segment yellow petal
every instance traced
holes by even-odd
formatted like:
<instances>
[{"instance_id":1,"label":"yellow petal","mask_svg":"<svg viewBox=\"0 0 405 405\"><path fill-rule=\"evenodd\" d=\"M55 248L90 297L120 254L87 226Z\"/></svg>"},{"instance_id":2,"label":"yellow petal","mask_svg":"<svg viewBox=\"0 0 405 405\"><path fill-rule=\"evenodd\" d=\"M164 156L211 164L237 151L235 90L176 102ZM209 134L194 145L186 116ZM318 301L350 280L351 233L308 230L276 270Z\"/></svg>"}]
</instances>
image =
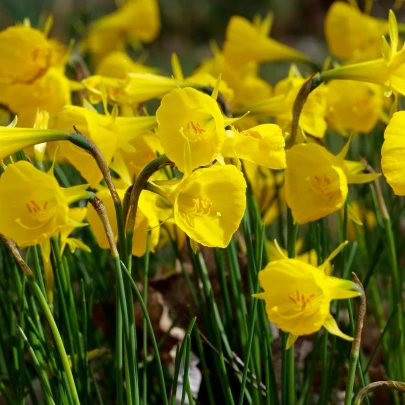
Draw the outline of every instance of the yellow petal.
<instances>
[{"instance_id":1,"label":"yellow petal","mask_svg":"<svg viewBox=\"0 0 405 405\"><path fill-rule=\"evenodd\" d=\"M232 236L236 231L242 218L246 204L245 196L246 188L246 183L242 174L237 168L231 165L216 165L211 167L200 169L185 177L178 187L174 207L174 217L177 225L192 239L205 246L227 247Z\"/></svg>"},{"instance_id":2,"label":"yellow petal","mask_svg":"<svg viewBox=\"0 0 405 405\"><path fill-rule=\"evenodd\" d=\"M349 341L353 341L353 338L343 333L339 328L334 318L329 314L325 321L323 325L328 332L341 338Z\"/></svg>"},{"instance_id":3,"label":"yellow petal","mask_svg":"<svg viewBox=\"0 0 405 405\"><path fill-rule=\"evenodd\" d=\"M405 127L404 122L405 116L405 112L401 111L394 114L390 121L389 125L386 128L384 135L384 142L382 148L382 159L381 164L384 175L396 195L405 195L405 166L403 157L405 152Z\"/></svg>"},{"instance_id":4,"label":"yellow petal","mask_svg":"<svg viewBox=\"0 0 405 405\"><path fill-rule=\"evenodd\" d=\"M296 336L291 333L289 333L288 338L286 344L286 350L290 349L294 344L295 342L298 338L298 336Z\"/></svg>"}]
</instances>

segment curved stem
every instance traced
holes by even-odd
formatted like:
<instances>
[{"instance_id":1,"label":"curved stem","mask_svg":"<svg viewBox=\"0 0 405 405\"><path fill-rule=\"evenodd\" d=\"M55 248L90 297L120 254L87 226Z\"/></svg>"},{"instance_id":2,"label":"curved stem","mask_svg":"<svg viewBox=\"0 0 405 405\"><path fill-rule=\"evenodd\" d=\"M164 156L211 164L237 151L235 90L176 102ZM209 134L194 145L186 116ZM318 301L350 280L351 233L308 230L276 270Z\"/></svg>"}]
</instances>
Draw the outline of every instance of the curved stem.
<instances>
[{"instance_id":1,"label":"curved stem","mask_svg":"<svg viewBox=\"0 0 405 405\"><path fill-rule=\"evenodd\" d=\"M355 283L359 285L363 292L361 297L361 301L357 311L356 316L354 336L350 357L349 370L347 381L345 399L344 405L350 405L352 401L352 396L356 369L359 356L361 341L361 335L363 326L363 322L366 311L366 298L364 288L354 272L353 274Z\"/></svg>"},{"instance_id":2,"label":"curved stem","mask_svg":"<svg viewBox=\"0 0 405 405\"><path fill-rule=\"evenodd\" d=\"M43 311L48 322L54 338L62 363L66 375L72 398L75 404L76 405L80 405L80 403L76 387L69 361L61 336L46 299L35 279L34 274L27 264L24 261L14 243L9 239L0 234L0 238L8 249L9 249L14 258L27 277L28 282Z\"/></svg>"},{"instance_id":3,"label":"curved stem","mask_svg":"<svg viewBox=\"0 0 405 405\"><path fill-rule=\"evenodd\" d=\"M376 391L382 389L386 388L392 390L394 390L400 392L405 393L405 383L397 381L378 381L372 383L368 385L362 389L360 391L356 397L354 403L354 405L360 405L362 401L368 394Z\"/></svg>"},{"instance_id":4,"label":"curved stem","mask_svg":"<svg viewBox=\"0 0 405 405\"><path fill-rule=\"evenodd\" d=\"M322 83L322 79L320 74L316 73L309 78L303 85L299 91L293 106L292 116L291 133L289 144L290 149L295 143L297 136L299 124L299 119L304 106L307 99L310 93L315 89Z\"/></svg>"},{"instance_id":5,"label":"curved stem","mask_svg":"<svg viewBox=\"0 0 405 405\"><path fill-rule=\"evenodd\" d=\"M145 167L140 174L136 180L135 184L132 188L129 200L128 214L126 226L126 234L127 254L128 258L127 265L129 272L130 270L131 254L132 249L133 231L135 226L136 216L140 195L146 184L148 180L155 172L168 165L174 165L174 163L168 159L166 155L162 153L162 155L155 159L147 165Z\"/></svg>"}]
</instances>

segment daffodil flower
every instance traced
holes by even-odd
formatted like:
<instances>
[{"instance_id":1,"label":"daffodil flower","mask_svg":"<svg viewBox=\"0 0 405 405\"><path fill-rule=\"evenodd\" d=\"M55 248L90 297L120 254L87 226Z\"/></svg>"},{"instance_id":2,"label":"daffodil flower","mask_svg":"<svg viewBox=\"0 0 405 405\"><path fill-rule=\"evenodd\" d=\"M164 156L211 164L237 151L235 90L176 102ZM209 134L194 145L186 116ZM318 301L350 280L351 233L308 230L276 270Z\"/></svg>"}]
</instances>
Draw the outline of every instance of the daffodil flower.
<instances>
[{"instance_id":1,"label":"daffodil flower","mask_svg":"<svg viewBox=\"0 0 405 405\"><path fill-rule=\"evenodd\" d=\"M107 56L97 65L96 70L96 75L114 78L122 79L126 79L128 73L156 73L157 69L152 67L146 66L139 62L136 62L131 59L126 52L122 51L116 51L111 53Z\"/></svg>"},{"instance_id":2,"label":"daffodil flower","mask_svg":"<svg viewBox=\"0 0 405 405\"><path fill-rule=\"evenodd\" d=\"M18 125L22 127L31 127L34 125L37 109L45 110L52 114L60 112L64 106L71 104L71 93L69 81L59 69L52 67L43 75L33 82L23 83L16 83L12 85L8 85L0 90L0 102L4 104L14 113L18 115Z\"/></svg>"},{"instance_id":3,"label":"daffodil flower","mask_svg":"<svg viewBox=\"0 0 405 405\"><path fill-rule=\"evenodd\" d=\"M225 59L236 66L242 66L251 61L258 62L283 61L296 61L307 62L308 60L306 56L300 52L268 37L268 33L270 26L269 19L265 20L263 24L256 26L243 17L237 16L233 16L228 24L225 36L224 51L223 49Z\"/></svg>"},{"instance_id":4,"label":"daffodil flower","mask_svg":"<svg viewBox=\"0 0 405 405\"><path fill-rule=\"evenodd\" d=\"M0 211L8 215L0 215L0 225L1 233L13 240L21 247L30 246L42 243L70 224L69 209L69 204L86 197L87 184L73 187L61 188L52 174L42 172L26 161L20 161L6 167L5 171L0 178L0 194L5 197L0 199Z\"/></svg>"},{"instance_id":5,"label":"daffodil flower","mask_svg":"<svg viewBox=\"0 0 405 405\"><path fill-rule=\"evenodd\" d=\"M289 131L291 125L293 105L300 89L305 81L304 78L297 76L298 73L292 69L287 78L282 80L276 85L272 96L252 105L245 106L236 110L234 114L241 114L248 111L254 115L272 117L276 117L276 122L284 131ZM326 95L329 90L324 86L320 86L310 93L301 113L299 121L300 127L307 133L318 138L323 138L327 128L327 124L325 118L327 111Z\"/></svg>"},{"instance_id":6,"label":"daffodil flower","mask_svg":"<svg viewBox=\"0 0 405 405\"><path fill-rule=\"evenodd\" d=\"M42 32L34 28L23 25L9 27L0 32L0 45L2 52L0 67L0 84L27 83L32 82L44 74L50 66L52 49L46 38Z\"/></svg>"},{"instance_id":7,"label":"daffodil flower","mask_svg":"<svg viewBox=\"0 0 405 405\"><path fill-rule=\"evenodd\" d=\"M225 157L236 157L240 159L245 160L273 169L283 169L286 167L285 154L285 143L280 126L273 124L263 124L240 132L235 129L226 131L227 136L221 151L221 154Z\"/></svg>"},{"instance_id":8,"label":"daffodil flower","mask_svg":"<svg viewBox=\"0 0 405 405\"><path fill-rule=\"evenodd\" d=\"M160 98L177 88L193 87L194 88L209 87L214 88L217 83L217 79L207 72L198 72L184 79L178 57L174 53L172 56L172 66L174 77L166 77L153 72L141 71L128 72L124 77L113 79L117 73L103 76L101 74L85 78L82 83L89 93L89 99L93 104L101 102L104 90L110 101L123 105L137 105L156 98ZM231 103L233 96L233 91L222 79L219 85L219 91L225 99ZM119 68L114 70L118 73L123 70Z\"/></svg>"},{"instance_id":9,"label":"daffodil flower","mask_svg":"<svg viewBox=\"0 0 405 405\"><path fill-rule=\"evenodd\" d=\"M333 128L341 134L346 135L350 133L369 133L375 126L382 115L383 111L383 91L380 86L370 83L351 81L332 81L327 84L328 90L326 94L327 108L327 113L326 118L329 127Z\"/></svg>"},{"instance_id":10,"label":"daffodil flower","mask_svg":"<svg viewBox=\"0 0 405 405\"><path fill-rule=\"evenodd\" d=\"M101 115L96 112L82 107L74 106L65 106L61 113L54 115L50 123L50 127L56 129L71 131L74 126L84 135L94 142L101 152L106 163L110 164L116 151L122 148L132 150L130 143L132 139L152 128L156 126L156 122L155 117L115 117L107 115ZM94 159L84 150L70 143L62 142L59 145L59 151L61 158L69 161L82 175L87 182L93 187L97 186L102 178L102 174L98 168ZM50 145L52 149L56 146Z\"/></svg>"},{"instance_id":11,"label":"daffodil flower","mask_svg":"<svg viewBox=\"0 0 405 405\"><path fill-rule=\"evenodd\" d=\"M321 80L326 81L337 79L342 80L355 80L378 84L384 87L388 95L391 91L395 91L405 96L405 49L398 50L399 43L398 32L398 25L394 13L390 10L389 19L389 25L390 43L382 36L382 46L383 58L360 63L353 64L332 69L321 73Z\"/></svg>"},{"instance_id":12,"label":"daffodil flower","mask_svg":"<svg viewBox=\"0 0 405 405\"><path fill-rule=\"evenodd\" d=\"M37 109L45 110L51 113L59 112L65 104L70 104L71 100L69 80L64 75L64 68L67 58L67 52L57 41L48 40L40 30L22 25L20 26L10 27L0 33L0 46L2 50L0 73L0 103L4 104L7 108L19 117L18 125L24 127L32 127L35 121Z\"/></svg>"},{"instance_id":13,"label":"daffodil flower","mask_svg":"<svg viewBox=\"0 0 405 405\"><path fill-rule=\"evenodd\" d=\"M65 140L69 139L69 132L57 130L53 130L36 128L37 129L29 128L16 128L12 126L4 127L0 126L0 160L4 159L10 155L26 148L34 145L52 141Z\"/></svg>"},{"instance_id":14,"label":"daffodil flower","mask_svg":"<svg viewBox=\"0 0 405 405\"><path fill-rule=\"evenodd\" d=\"M127 2L116 11L96 21L91 28L84 47L89 50L95 59L99 61L111 52L118 50L124 50L127 40L148 43L154 40L160 31L160 22L158 2L155 0L133 0Z\"/></svg>"},{"instance_id":15,"label":"daffodil flower","mask_svg":"<svg viewBox=\"0 0 405 405\"><path fill-rule=\"evenodd\" d=\"M384 132L384 141L381 152L382 154L381 166L388 183L391 187L396 195L405 195L405 165L404 161L405 143L405 111L399 111L394 114Z\"/></svg>"},{"instance_id":16,"label":"daffodil flower","mask_svg":"<svg viewBox=\"0 0 405 405\"><path fill-rule=\"evenodd\" d=\"M363 167L361 163L353 164L344 160L349 146L348 142L339 154L335 156L321 146L313 143L296 145L287 151L287 167L285 174L286 201L292 212L295 222L302 224L321 218L340 209L344 204L348 191L348 184L359 184L373 181L381 174L362 174Z\"/></svg>"},{"instance_id":17,"label":"daffodil flower","mask_svg":"<svg viewBox=\"0 0 405 405\"><path fill-rule=\"evenodd\" d=\"M290 348L299 336L312 334L324 327L332 334L350 341L354 339L341 331L330 313L331 300L353 298L361 295L357 286L354 282L330 276L325 273L325 268L328 263L347 243L343 243L331 254L322 266L317 267L298 259L285 258L270 262L259 274L259 280L264 292L255 295L256 298L264 299L268 318L282 330L289 333L286 349Z\"/></svg>"},{"instance_id":18,"label":"daffodil flower","mask_svg":"<svg viewBox=\"0 0 405 405\"><path fill-rule=\"evenodd\" d=\"M353 62L374 59L380 55L380 48L381 36L388 33L388 21L377 19L361 12L359 8L342 1L334 1L329 9L325 19L325 35L328 47L332 54L339 58Z\"/></svg>"},{"instance_id":19,"label":"daffodil flower","mask_svg":"<svg viewBox=\"0 0 405 405\"><path fill-rule=\"evenodd\" d=\"M214 247L226 247L229 243L232 236L238 228L244 213L246 205L246 183L242 173L235 166L229 165L224 166L215 165L211 167L199 169L184 177L176 189L173 195L174 218L175 222L192 240L205 246Z\"/></svg>"},{"instance_id":20,"label":"daffodil flower","mask_svg":"<svg viewBox=\"0 0 405 405\"><path fill-rule=\"evenodd\" d=\"M255 62L251 62L245 65L242 69L239 65L235 66L225 59L223 53L215 46L213 46L214 56L210 59L205 61L198 67L193 75L193 79L198 76L204 73L208 73L213 77L220 77L223 81L232 92L233 96L226 95L227 91L223 88L219 89L220 93L226 98L233 108L254 104L270 97L272 93L272 86L267 82L259 77L259 65Z\"/></svg>"},{"instance_id":21,"label":"daffodil flower","mask_svg":"<svg viewBox=\"0 0 405 405\"><path fill-rule=\"evenodd\" d=\"M224 119L217 103L213 98L192 88L176 89L164 96L156 113L156 118L158 122L158 131L161 143L166 155L177 165L180 171L187 173L198 167L210 164L219 154L225 139Z\"/></svg>"}]
</instances>

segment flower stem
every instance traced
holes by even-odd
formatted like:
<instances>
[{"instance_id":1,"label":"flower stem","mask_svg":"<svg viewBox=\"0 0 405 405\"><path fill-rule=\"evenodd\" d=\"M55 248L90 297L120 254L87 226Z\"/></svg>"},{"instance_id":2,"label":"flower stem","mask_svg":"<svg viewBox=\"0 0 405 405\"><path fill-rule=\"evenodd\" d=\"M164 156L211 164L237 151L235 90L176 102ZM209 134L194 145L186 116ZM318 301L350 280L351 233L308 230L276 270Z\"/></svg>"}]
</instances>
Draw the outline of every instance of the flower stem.
<instances>
[{"instance_id":1,"label":"flower stem","mask_svg":"<svg viewBox=\"0 0 405 405\"><path fill-rule=\"evenodd\" d=\"M360 405L362 401L368 394L369 393L385 388L403 393L405 393L405 383L397 381L378 381L370 384L365 387L361 390L360 391L356 397L354 403L354 405Z\"/></svg>"},{"instance_id":2,"label":"flower stem","mask_svg":"<svg viewBox=\"0 0 405 405\"><path fill-rule=\"evenodd\" d=\"M316 73L311 76L303 85L299 91L296 98L293 106L292 117L291 130L291 134L289 143L288 147L291 148L295 143L297 136L299 124L299 119L304 106L307 99L310 93L319 86L322 82L320 74Z\"/></svg>"},{"instance_id":3,"label":"flower stem","mask_svg":"<svg viewBox=\"0 0 405 405\"><path fill-rule=\"evenodd\" d=\"M295 389L295 350L293 344L286 352L285 361L286 359L286 377L287 391L286 393L288 398L287 403L289 405L294 405L296 396ZM296 241L298 234L299 227L298 223L293 224L293 219L292 214L290 209L287 210L288 232L288 254L289 258L295 258Z\"/></svg>"},{"instance_id":4,"label":"flower stem","mask_svg":"<svg viewBox=\"0 0 405 405\"><path fill-rule=\"evenodd\" d=\"M58 350L67 379L67 382L70 389L72 398L75 405L80 405L80 403L76 387L69 361L61 336L46 299L35 279L34 274L32 271L22 258L18 250L13 242L2 235L0 237L3 242L10 251L21 268L27 277L28 282L43 311L48 322Z\"/></svg>"},{"instance_id":5,"label":"flower stem","mask_svg":"<svg viewBox=\"0 0 405 405\"><path fill-rule=\"evenodd\" d=\"M356 369L359 356L361 340L361 335L363 326L363 322L366 311L366 298L364 290L362 285L354 272L353 274L355 283L359 285L363 291L363 293L361 297L361 301L356 314L354 337L350 356L349 369L347 380L345 399L344 405L350 405L352 401L352 398L354 383Z\"/></svg>"}]
</instances>

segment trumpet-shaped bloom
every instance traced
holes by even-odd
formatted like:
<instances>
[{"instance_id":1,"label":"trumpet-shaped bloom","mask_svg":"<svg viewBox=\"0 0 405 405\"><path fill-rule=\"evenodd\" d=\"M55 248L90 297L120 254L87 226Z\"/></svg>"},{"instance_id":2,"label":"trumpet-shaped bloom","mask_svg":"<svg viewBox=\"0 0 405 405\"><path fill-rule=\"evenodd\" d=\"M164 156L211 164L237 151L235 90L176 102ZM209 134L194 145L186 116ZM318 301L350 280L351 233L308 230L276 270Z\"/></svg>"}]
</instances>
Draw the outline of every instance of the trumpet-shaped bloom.
<instances>
[{"instance_id":1,"label":"trumpet-shaped bloom","mask_svg":"<svg viewBox=\"0 0 405 405\"><path fill-rule=\"evenodd\" d=\"M388 32L388 25L387 21L377 19L362 13L358 8L342 1L336 1L331 6L325 18L325 34L328 46L332 54L342 59L349 59L352 61L368 60L378 58L380 52L381 36Z\"/></svg>"},{"instance_id":2,"label":"trumpet-shaped bloom","mask_svg":"<svg viewBox=\"0 0 405 405\"><path fill-rule=\"evenodd\" d=\"M323 268L316 267L296 259L284 259L271 262L259 273L259 279L264 292L256 296L265 300L267 314L270 321L274 323L282 330L289 333L287 348L291 347L298 336L312 334L324 327L331 333L347 340L354 340L341 332L336 322L330 313L330 304L332 300L352 298L360 295L354 282L333 277L326 275Z\"/></svg>"},{"instance_id":3,"label":"trumpet-shaped bloom","mask_svg":"<svg viewBox=\"0 0 405 405\"><path fill-rule=\"evenodd\" d=\"M68 131L72 131L74 125L83 134L95 143L101 152L107 164L111 162L114 153L117 146L117 132L111 118L86 109L82 107L72 106L66 106L61 113L55 115L50 123L50 127ZM102 175L93 157L79 147L71 143L62 142L58 144L61 158L68 160L81 174L93 188L102 180ZM51 149L56 145L50 145Z\"/></svg>"},{"instance_id":4,"label":"trumpet-shaped bloom","mask_svg":"<svg viewBox=\"0 0 405 405\"><path fill-rule=\"evenodd\" d=\"M239 16L233 16L228 24L226 32L226 37L224 45L224 53L225 59L235 66L242 66L248 62L291 61L307 61L307 58L302 53L279 42L267 37L267 30L256 26L244 18Z\"/></svg>"},{"instance_id":5,"label":"trumpet-shaped bloom","mask_svg":"<svg viewBox=\"0 0 405 405\"><path fill-rule=\"evenodd\" d=\"M327 151L323 146L312 143L296 145L287 151L287 167L285 174L286 201L291 210L295 222L302 224L319 219L340 209L345 202L348 190L348 184L355 183L365 183L374 180L380 174L362 174L357 172L364 167L360 164L352 165L344 160L349 144L336 156Z\"/></svg>"},{"instance_id":6,"label":"trumpet-shaped bloom","mask_svg":"<svg viewBox=\"0 0 405 405\"><path fill-rule=\"evenodd\" d=\"M261 116L267 116L276 117L277 123L284 130L288 131L291 124L293 106L298 93L306 79L299 77L289 77L282 80L276 85L272 96L257 103L252 105L243 107L234 113L239 114L249 111L253 114L257 114ZM326 96L328 89L324 86L320 86L310 93L305 103L299 119L299 126L307 133L318 138L323 138L327 128L327 124L325 118L327 110Z\"/></svg>"},{"instance_id":7,"label":"trumpet-shaped bloom","mask_svg":"<svg viewBox=\"0 0 405 405\"><path fill-rule=\"evenodd\" d=\"M97 75L88 77L81 82L87 90L89 95L89 101L94 104L99 103L103 97L103 91L105 90L110 102L126 105L136 105L154 98L160 98L174 89L178 87L174 80L171 78L151 73L128 73L125 79L119 79Z\"/></svg>"},{"instance_id":8,"label":"trumpet-shaped bloom","mask_svg":"<svg viewBox=\"0 0 405 405\"><path fill-rule=\"evenodd\" d=\"M156 118L158 122L158 130L162 146L166 154L178 167L180 171L186 172L187 166L189 171L201 166L209 165L217 156L220 151L225 138L224 120L218 105L213 98L192 88L176 89L164 97L156 113Z\"/></svg>"},{"instance_id":9,"label":"trumpet-shaped bloom","mask_svg":"<svg viewBox=\"0 0 405 405\"><path fill-rule=\"evenodd\" d=\"M0 215L0 228L2 233L16 242L20 247L29 246L41 243L58 232L69 224L69 204L83 197L83 193L88 185L65 188L61 188L52 174L42 172L26 161L20 161L6 167L5 171L0 178L0 192L3 197L0 201L0 210L8 215Z\"/></svg>"},{"instance_id":10,"label":"trumpet-shaped bloom","mask_svg":"<svg viewBox=\"0 0 405 405\"><path fill-rule=\"evenodd\" d=\"M386 178L388 183L391 187L396 195L405 195L405 166L404 162L405 144L405 111L401 111L394 114L385 130L384 137L384 142L382 148L382 159L381 164L383 173Z\"/></svg>"},{"instance_id":11,"label":"trumpet-shaped bloom","mask_svg":"<svg viewBox=\"0 0 405 405\"><path fill-rule=\"evenodd\" d=\"M239 132L236 129L232 131L226 131L227 136L221 151L221 154L225 157L236 157L273 169L282 169L286 167L286 161L284 148L285 144L281 129L278 125L272 124L264 124Z\"/></svg>"},{"instance_id":12,"label":"trumpet-shaped bloom","mask_svg":"<svg viewBox=\"0 0 405 405\"><path fill-rule=\"evenodd\" d=\"M133 61L125 52L121 51L116 51L111 53L103 59L98 65L96 69L96 75L115 78L124 79L126 78L128 73L154 73L156 69L146 66L138 62Z\"/></svg>"},{"instance_id":13,"label":"trumpet-shaped bloom","mask_svg":"<svg viewBox=\"0 0 405 405\"><path fill-rule=\"evenodd\" d=\"M53 120L50 124L53 128L68 130L73 129L73 124L82 133L95 143L101 152L107 164L110 164L117 149L122 148L127 148L132 149L129 145L131 139L152 128L156 125L156 121L154 117L117 117L114 119L110 116L102 115L82 107L72 106L66 106L60 114L54 115ZM91 186L95 187L102 180L102 175L93 157L85 151L77 146L70 143L63 142L59 144L61 158L69 161L82 175Z\"/></svg>"},{"instance_id":14,"label":"trumpet-shaped bloom","mask_svg":"<svg viewBox=\"0 0 405 405\"><path fill-rule=\"evenodd\" d=\"M389 20L390 44L383 36L382 45L383 58L360 63L353 64L332 69L321 73L321 78L325 81L336 79L343 80L355 80L378 84L384 86L388 92L395 91L405 96L405 49L398 50L399 46L398 29L396 18L393 12L390 10Z\"/></svg>"},{"instance_id":15,"label":"trumpet-shaped bloom","mask_svg":"<svg viewBox=\"0 0 405 405\"><path fill-rule=\"evenodd\" d=\"M214 77L220 76L233 92L233 98L225 97L232 107L253 104L270 97L272 92L272 86L258 76L259 63L251 62L245 65L242 69L239 65L235 66L226 60L222 52L213 46L214 57L203 62L196 71L195 74L209 73ZM222 95L224 90L220 88L219 91Z\"/></svg>"},{"instance_id":16,"label":"trumpet-shaped bloom","mask_svg":"<svg viewBox=\"0 0 405 405\"><path fill-rule=\"evenodd\" d=\"M62 72L59 68L52 67L47 70L47 72L32 82L21 82L2 86L0 83L0 102L7 106L10 110L18 116L18 125L26 127L32 127L35 121L36 113L37 109L45 110L52 114L60 112L64 106L70 104L71 98L69 82Z\"/></svg>"},{"instance_id":17,"label":"trumpet-shaped bloom","mask_svg":"<svg viewBox=\"0 0 405 405\"><path fill-rule=\"evenodd\" d=\"M301 253L303 248L304 243L302 239L298 239L296 242L295 251L295 259L311 265L317 267L319 263L319 260L317 254L316 249L312 249L304 253ZM277 242L268 242L267 246L270 258L270 261L282 260L288 258L288 251L280 247ZM329 260L326 260L323 266L326 276L331 274L332 267Z\"/></svg>"},{"instance_id":18,"label":"trumpet-shaped bloom","mask_svg":"<svg viewBox=\"0 0 405 405\"><path fill-rule=\"evenodd\" d=\"M31 146L42 143L60 140L67 140L69 137L69 133L64 131L43 129L22 128L6 127L0 127L0 161L12 154Z\"/></svg>"},{"instance_id":19,"label":"trumpet-shaped bloom","mask_svg":"<svg viewBox=\"0 0 405 405\"><path fill-rule=\"evenodd\" d=\"M229 243L232 236L237 230L244 213L246 205L246 183L242 174L235 166L229 165L224 166L216 165L211 167L198 170L185 177L176 189L174 197L174 218L177 225L193 240L205 246L214 247L226 247Z\"/></svg>"},{"instance_id":20,"label":"trumpet-shaped bloom","mask_svg":"<svg viewBox=\"0 0 405 405\"><path fill-rule=\"evenodd\" d=\"M159 236L160 232L158 219L152 204L142 192L139 202L134 231L134 235L132 249L132 254L139 257L143 256L146 251L146 245L148 232L151 228L150 250L153 251L159 240ZM108 249L109 245L101 220L91 204L87 204L88 211L87 218L98 243L101 248ZM109 190L103 189L96 194L104 203L109 221L111 225L114 235L118 235L118 230L114 206ZM119 196L123 199L126 189L117 189Z\"/></svg>"},{"instance_id":21,"label":"trumpet-shaped bloom","mask_svg":"<svg viewBox=\"0 0 405 405\"><path fill-rule=\"evenodd\" d=\"M372 130L382 115L383 109L383 92L381 87L373 84L351 81L333 81L327 84L328 89L327 96L328 112L326 117L329 125L342 134L345 135L351 132L360 133L367 133Z\"/></svg>"},{"instance_id":22,"label":"trumpet-shaped bloom","mask_svg":"<svg viewBox=\"0 0 405 405\"><path fill-rule=\"evenodd\" d=\"M0 83L13 83L20 82L29 83L41 76L46 72L51 62L52 49L42 32L36 29L21 25L19 26L10 27L5 30L0 32L0 47L2 51L0 67Z\"/></svg>"},{"instance_id":23,"label":"trumpet-shaped bloom","mask_svg":"<svg viewBox=\"0 0 405 405\"><path fill-rule=\"evenodd\" d=\"M96 21L91 29L87 39L87 47L96 59L99 60L110 52L124 49L126 40L143 42L148 43L154 41L160 30L160 21L158 3L156 0L129 0L120 8L116 11Z\"/></svg>"}]
</instances>

